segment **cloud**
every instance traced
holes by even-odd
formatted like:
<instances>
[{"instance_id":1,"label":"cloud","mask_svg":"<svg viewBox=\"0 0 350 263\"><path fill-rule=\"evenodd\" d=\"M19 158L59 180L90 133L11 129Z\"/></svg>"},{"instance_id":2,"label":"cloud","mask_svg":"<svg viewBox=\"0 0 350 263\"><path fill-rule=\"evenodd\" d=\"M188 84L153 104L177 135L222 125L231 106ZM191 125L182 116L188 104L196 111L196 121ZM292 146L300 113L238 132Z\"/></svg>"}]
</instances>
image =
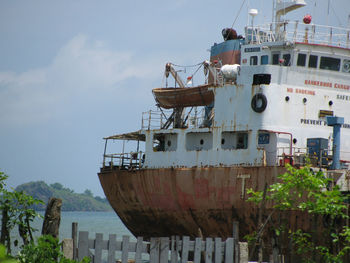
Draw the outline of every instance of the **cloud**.
<instances>
[{"instance_id":1,"label":"cloud","mask_svg":"<svg viewBox=\"0 0 350 263\"><path fill-rule=\"evenodd\" d=\"M0 121L2 124L17 125L23 125L40 123L51 119L58 109L67 101L73 101L76 96L88 96L92 97L101 92L115 91L121 88L118 84L130 78L151 79L159 76L159 71L152 69L152 63L154 66L154 61L148 61L141 67L141 63L131 51L117 51L110 48L102 41L95 41L91 40L85 35L79 34L73 38L61 48L53 59L51 64L44 68L33 69L22 73L8 72L0 72Z\"/></svg>"},{"instance_id":2,"label":"cloud","mask_svg":"<svg viewBox=\"0 0 350 263\"><path fill-rule=\"evenodd\" d=\"M136 71L132 65L132 54L129 52L120 52L109 49L100 42L89 42L87 37L83 35L78 35L70 41L59 52L54 60L49 72L55 79L58 78L60 83L71 85L79 85L75 88L89 89L94 88L97 84L100 87L108 87L127 78L136 76Z\"/></svg>"}]
</instances>

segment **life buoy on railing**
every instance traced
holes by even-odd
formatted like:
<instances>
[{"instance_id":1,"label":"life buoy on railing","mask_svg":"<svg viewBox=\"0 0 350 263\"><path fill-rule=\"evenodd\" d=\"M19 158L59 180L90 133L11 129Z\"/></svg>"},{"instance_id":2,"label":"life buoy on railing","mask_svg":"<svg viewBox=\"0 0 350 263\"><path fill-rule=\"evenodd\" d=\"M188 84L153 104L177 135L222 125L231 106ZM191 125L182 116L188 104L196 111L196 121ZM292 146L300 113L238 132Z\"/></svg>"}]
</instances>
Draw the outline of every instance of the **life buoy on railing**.
<instances>
[{"instance_id":1,"label":"life buoy on railing","mask_svg":"<svg viewBox=\"0 0 350 263\"><path fill-rule=\"evenodd\" d=\"M251 102L251 106L252 108L255 112L260 113L262 112L266 109L267 105L267 99L265 95L261 93L258 93L254 95Z\"/></svg>"}]
</instances>

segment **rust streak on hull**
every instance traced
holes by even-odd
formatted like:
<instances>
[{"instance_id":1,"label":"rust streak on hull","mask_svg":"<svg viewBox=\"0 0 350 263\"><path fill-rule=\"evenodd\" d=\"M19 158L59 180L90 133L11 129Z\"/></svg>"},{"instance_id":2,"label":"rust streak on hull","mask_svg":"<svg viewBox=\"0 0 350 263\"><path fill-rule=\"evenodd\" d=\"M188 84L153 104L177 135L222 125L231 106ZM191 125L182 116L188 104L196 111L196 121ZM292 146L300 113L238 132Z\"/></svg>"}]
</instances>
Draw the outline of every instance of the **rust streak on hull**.
<instances>
[{"instance_id":1,"label":"rust streak on hull","mask_svg":"<svg viewBox=\"0 0 350 263\"><path fill-rule=\"evenodd\" d=\"M263 190L265 183L271 184L276 182L276 176L286 170L281 167L255 167L201 168L149 169L132 171L113 169L107 167L98 174L105 193L113 208L121 219L134 235L148 237L159 236L182 235L196 236L200 227L204 236L216 236L227 237L232 235L232 223L235 219L241 223L241 232L242 237L256 229L258 209L254 204L242 199L245 189ZM241 175L251 175L243 182ZM294 227L302 227L298 223Z\"/></svg>"}]
</instances>

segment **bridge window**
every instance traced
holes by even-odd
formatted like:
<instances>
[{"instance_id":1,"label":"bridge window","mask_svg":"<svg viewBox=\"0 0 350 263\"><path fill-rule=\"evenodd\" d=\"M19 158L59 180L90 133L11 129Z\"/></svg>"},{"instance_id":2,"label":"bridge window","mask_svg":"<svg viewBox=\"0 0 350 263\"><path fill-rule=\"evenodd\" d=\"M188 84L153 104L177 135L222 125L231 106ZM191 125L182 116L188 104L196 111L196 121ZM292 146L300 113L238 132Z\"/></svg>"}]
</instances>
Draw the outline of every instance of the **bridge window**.
<instances>
[{"instance_id":1,"label":"bridge window","mask_svg":"<svg viewBox=\"0 0 350 263\"><path fill-rule=\"evenodd\" d=\"M262 55L261 58L261 63L259 64L264 65L268 64L268 55Z\"/></svg>"},{"instance_id":2,"label":"bridge window","mask_svg":"<svg viewBox=\"0 0 350 263\"><path fill-rule=\"evenodd\" d=\"M290 66L291 59L291 55L289 54L283 54L283 65L286 66Z\"/></svg>"},{"instance_id":3,"label":"bridge window","mask_svg":"<svg viewBox=\"0 0 350 263\"><path fill-rule=\"evenodd\" d=\"M257 65L258 61L258 57L256 56L251 56L250 59L250 65Z\"/></svg>"},{"instance_id":4,"label":"bridge window","mask_svg":"<svg viewBox=\"0 0 350 263\"><path fill-rule=\"evenodd\" d=\"M279 65L279 62L280 54L278 53L274 54L272 56L272 64L275 65Z\"/></svg>"},{"instance_id":5,"label":"bridge window","mask_svg":"<svg viewBox=\"0 0 350 263\"><path fill-rule=\"evenodd\" d=\"M299 53L298 56L297 62L297 66L305 66L306 64L306 56L307 58L306 54Z\"/></svg>"},{"instance_id":6,"label":"bridge window","mask_svg":"<svg viewBox=\"0 0 350 263\"><path fill-rule=\"evenodd\" d=\"M336 58L328 57L323 57L322 55L320 62L320 69L323 69L335 71L339 71L340 67L340 64L341 60Z\"/></svg>"},{"instance_id":7,"label":"bridge window","mask_svg":"<svg viewBox=\"0 0 350 263\"><path fill-rule=\"evenodd\" d=\"M317 68L317 66L318 56L312 55L309 56L309 60L308 67L311 68Z\"/></svg>"},{"instance_id":8,"label":"bridge window","mask_svg":"<svg viewBox=\"0 0 350 263\"><path fill-rule=\"evenodd\" d=\"M248 147L248 132L222 132L221 148L224 149L228 150L237 149L247 149Z\"/></svg>"}]
</instances>

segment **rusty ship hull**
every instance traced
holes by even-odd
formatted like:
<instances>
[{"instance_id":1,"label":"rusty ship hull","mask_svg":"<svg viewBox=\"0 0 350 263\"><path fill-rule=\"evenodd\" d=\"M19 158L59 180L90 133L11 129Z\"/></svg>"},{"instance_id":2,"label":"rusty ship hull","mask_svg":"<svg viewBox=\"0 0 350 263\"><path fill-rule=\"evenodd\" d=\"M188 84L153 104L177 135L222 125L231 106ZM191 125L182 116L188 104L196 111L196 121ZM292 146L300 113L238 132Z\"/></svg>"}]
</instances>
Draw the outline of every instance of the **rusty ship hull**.
<instances>
[{"instance_id":1,"label":"rusty ship hull","mask_svg":"<svg viewBox=\"0 0 350 263\"><path fill-rule=\"evenodd\" d=\"M179 235L187 235L195 237L199 235L199 231L206 237L219 237L226 238L232 235L233 222L238 220L240 227L240 239L256 230L258 226L259 208L253 202L247 202L247 189L263 190L265 186L277 182L277 175L285 172L285 167L237 167L195 168L143 169L130 171L126 170L121 170L117 167L105 166L98 175L105 194L111 205L128 229L136 236L149 237ZM301 228L310 230L310 223L307 218L301 217L296 214L289 214L286 218L288 225L296 229ZM265 218L271 208L271 204L267 204L266 209L261 215Z\"/></svg>"}]
</instances>

